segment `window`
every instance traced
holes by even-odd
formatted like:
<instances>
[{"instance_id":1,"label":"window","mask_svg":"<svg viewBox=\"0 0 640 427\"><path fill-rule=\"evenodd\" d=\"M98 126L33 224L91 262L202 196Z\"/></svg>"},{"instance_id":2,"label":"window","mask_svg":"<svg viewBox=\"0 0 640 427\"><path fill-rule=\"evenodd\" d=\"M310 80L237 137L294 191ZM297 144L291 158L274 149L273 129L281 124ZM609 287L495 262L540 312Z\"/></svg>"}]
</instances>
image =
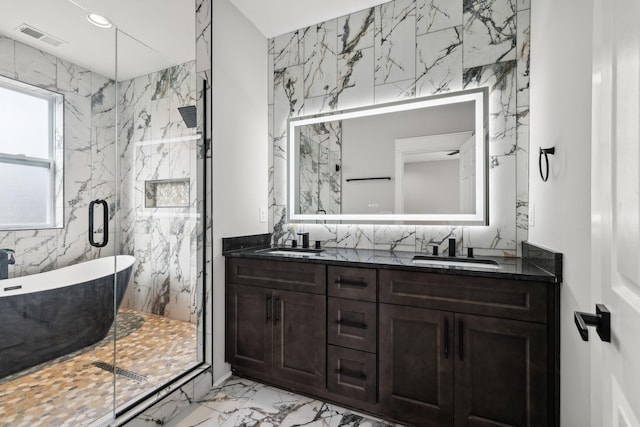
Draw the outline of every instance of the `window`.
<instances>
[{"instance_id":1,"label":"window","mask_svg":"<svg viewBox=\"0 0 640 427\"><path fill-rule=\"evenodd\" d=\"M63 113L64 97L60 94L0 76L0 197L2 208L0 212L0 230L52 228L62 226L63 188L62 181L63 159Z\"/></svg>"}]
</instances>

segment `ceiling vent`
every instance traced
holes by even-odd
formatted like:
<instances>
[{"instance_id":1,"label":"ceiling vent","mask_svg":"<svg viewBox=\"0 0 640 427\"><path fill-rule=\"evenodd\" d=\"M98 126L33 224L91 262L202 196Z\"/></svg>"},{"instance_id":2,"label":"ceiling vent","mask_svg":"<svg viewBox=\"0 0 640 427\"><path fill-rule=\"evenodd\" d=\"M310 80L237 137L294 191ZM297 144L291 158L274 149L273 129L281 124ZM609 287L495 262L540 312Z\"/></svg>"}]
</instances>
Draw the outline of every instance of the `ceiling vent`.
<instances>
[{"instance_id":1,"label":"ceiling vent","mask_svg":"<svg viewBox=\"0 0 640 427\"><path fill-rule=\"evenodd\" d=\"M31 37L55 47L58 47L65 42L31 26L27 24L23 24L17 28L22 33Z\"/></svg>"}]
</instances>

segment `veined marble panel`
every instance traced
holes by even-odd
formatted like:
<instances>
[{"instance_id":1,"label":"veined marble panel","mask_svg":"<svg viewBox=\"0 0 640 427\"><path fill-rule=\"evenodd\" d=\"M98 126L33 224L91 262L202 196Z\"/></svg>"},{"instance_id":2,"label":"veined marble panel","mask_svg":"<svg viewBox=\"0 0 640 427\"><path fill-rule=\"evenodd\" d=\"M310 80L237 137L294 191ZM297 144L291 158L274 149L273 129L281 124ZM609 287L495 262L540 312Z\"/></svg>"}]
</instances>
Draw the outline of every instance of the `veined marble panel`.
<instances>
[{"instance_id":1,"label":"veined marble panel","mask_svg":"<svg viewBox=\"0 0 640 427\"><path fill-rule=\"evenodd\" d=\"M493 0L489 2L482 0L465 0L463 13L464 23L464 68L470 68L495 63L516 60L516 0Z\"/></svg>"},{"instance_id":2,"label":"veined marble panel","mask_svg":"<svg viewBox=\"0 0 640 427\"><path fill-rule=\"evenodd\" d=\"M337 19L338 41L338 54L343 55L357 52L359 50L369 48L374 46L374 28L375 8L370 8L361 11L346 15Z\"/></svg>"},{"instance_id":3,"label":"veined marble panel","mask_svg":"<svg viewBox=\"0 0 640 427\"><path fill-rule=\"evenodd\" d=\"M372 90L374 83L374 28L375 8L371 8L338 18L337 23L338 29L337 90L330 102L331 107L342 109L367 105L373 103Z\"/></svg>"},{"instance_id":4,"label":"veined marble panel","mask_svg":"<svg viewBox=\"0 0 640 427\"><path fill-rule=\"evenodd\" d=\"M303 30L299 30L281 35L275 38L274 39L274 68L276 72L281 69L302 64L304 44L303 43Z\"/></svg>"},{"instance_id":5,"label":"veined marble panel","mask_svg":"<svg viewBox=\"0 0 640 427\"><path fill-rule=\"evenodd\" d=\"M529 105L530 62L530 10L526 9L517 13L517 19L517 94L517 107Z\"/></svg>"},{"instance_id":6,"label":"veined marble panel","mask_svg":"<svg viewBox=\"0 0 640 427\"><path fill-rule=\"evenodd\" d=\"M374 95L373 91L374 85L374 47L359 49L352 52L343 53L338 56L338 87L336 93L330 102L330 106L335 106L339 109L344 109L358 107L373 104L374 100Z\"/></svg>"},{"instance_id":7,"label":"veined marble panel","mask_svg":"<svg viewBox=\"0 0 640 427\"><path fill-rule=\"evenodd\" d=\"M437 31L448 28L461 26L463 22L463 1L439 0L416 0L417 15L416 22L416 34L420 35Z\"/></svg>"},{"instance_id":8,"label":"veined marble panel","mask_svg":"<svg viewBox=\"0 0 640 427\"><path fill-rule=\"evenodd\" d=\"M374 225L374 249L378 249L394 251L414 251L416 244L416 226L404 226L400 227L392 225Z\"/></svg>"},{"instance_id":9,"label":"veined marble panel","mask_svg":"<svg viewBox=\"0 0 640 427\"><path fill-rule=\"evenodd\" d=\"M14 40L0 35L0 75L11 78L16 78L15 63L15 44Z\"/></svg>"},{"instance_id":10,"label":"veined marble panel","mask_svg":"<svg viewBox=\"0 0 640 427\"><path fill-rule=\"evenodd\" d=\"M415 78L415 51L416 29L416 5L415 0L395 0L375 7L375 85L381 85Z\"/></svg>"},{"instance_id":11,"label":"veined marble panel","mask_svg":"<svg viewBox=\"0 0 640 427\"><path fill-rule=\"evenodd\" d=\"M87 234L88 226L88 207L84 206L77 206L75 207L66 209L65 214L65 221L66 227L62 230L58 240L57 263L62 266L70 265L85 261L89 259L91 251L91 247L89 243Z\"/></svg>"},{"instance_id":12,"label":"veined marble panel","mask_svg":"<svg viewBox=\"0 0 640 427\"><path fill-rule=\"evenodd\" d=\"M519 11L527 9L530 9L531 5L531 0L516 0L517 4L517 10Z\"/></svg>"},{"instance_id":13,"label":"veined marble panel","mask_svg":"<svg viewBox=\"0 0 640 427\"><path fill-rule=\"evenodd\" d=\"M91 94L91 78L92 74L89 70L61 59L57 58L57 90L67 93L73 93L83 97L89 97Z\"/></svg>"},{"instance_id":14,"label":"veined marble panel","mask_svg":"<svg viewBox=\"0 0 640 427\"><path fill-rule=\"evenodd\" d=\"M422 35L416 37L417 49L417 59L416 96L425 96L445 92L460 90L462 86L462 28L461 26Z\"/></svg>"},{"instance_id":15,"label":"veined marble panel","mask_svg":"<svg viewBox=\"0 0 640 427\"><path fill-rule=\"evenodd\" d=\"M65 200L67 208L73 208L78 207L83 208L87 208L91 200L91 187L92 183L91 178L92 169L91 150L65 150Z\"/></svg>"},{"instance_id":16,"label":"veined marble panel","mask_svg":"<svg viewBox=\"0 0 640 427\"><path fill-rule=\"evenodd\" d=\"M81 150L91 152L91 100L89 96L84 96L73 93L65 93L64 128L64 146L65 150Z\"/></svg>"},{"instance_id":17,"label":"veined marble panel","mask_svg":"<svg viewBox=\"0 0 640 427\"><path fill-rule=\"evenodd\" d=\"M496 156L510 155L516 153L516 60L503 63L469 69L464 70L464 88L489 87L489 115L490 119L489 130L490 141L489 146L489 156Z\"/></svg>"},{"instance_id":18,"label":"veined marble panel","mask_svg":"<svg viewBox=\"0 0 640 427\"><path fill-rule=\"evenodd\" d=\"M13 267L14 277L18 277L53 270L57 267L57 261L58 238L56 230L25 230L14 232L14 244L13 248L16 252L15 263Z\"/></svg>"},{"instance_id":19,"label":"veined marble panel","mask_svg":"<svg viewBox=\"0 0 640 427\"><path fill-rule=\"evenodd\" d=\"M18 80L50 90L57 91L56 78L57 59L54 56L26 45L19 42L15 42L15 73Z\"/></svg>"},{"instance_id":20,"label":"veined marble panel","mask_svg":"<svg viewBox=\"0 0 640 427\"><path fill-rule=\"evenodd\" d=\"M489 226L483 227L463 227L469 233L465 237L465 243L467 247L517 251L516 234L516 179L516 155L507 156L491 156L489 174Z\"/></svg>"},{"instance_id":21,"label":"veined marble panel","mask_svg":"<svg viewBox=\"0 0 640 427\"><path fill-rule=\"evenodd\" d=\"M268 76L274 76L274 65L275 57L274 48L275 50L274 43L274 39L268 39L268 56L267 54L268 61ZM268 105L273 105L274 99L274 85L269 83L268 85Z\"/></svg>"},{"instance_id":22,"label":"veined marble panel","mask_svg":"<svg viewBox=\"0 0 640 427\"><path fill-rule=\"evenodd\" d=\"M374 225L364 225L351 224L347 225L336 225L336 246L340 248L369 249L374 249L374 243L373 239Z\"/></svg>"},{"instance_id":23,"label":"veined marble panel","mask_svg":"<svg viewBox=\"0 0 640 427\"><path fill-rule=\"evenodd\" d=\"M305 99L328 95L336 92L337 82L336 70L338 41L337 38L337 20L334 19L317 25L313 25L305 29L303 35L304 57L304 63L303 67L304 71L304 95Z\"/></svg>"},{"instance_id":24,"label":"veined marble panel","mask_svg":"<svg viewBox=\"0 0 640 427\"><path fill-rule=\"evenodd\" d=\"M212 0L196 0L196 71L199 73L211 70L212 62L212 4Z\"/></svg>"},{"instance_id":25,"label":"veined marble panel","mask_svg":"<svg viewBox=\"0 0 640 427\"><path fill-rule=\"evenodd\" d=\"M414 79L399 81L375 86L374 92L375 102L376 104L396 101L414 98L416 94L416 84Z\"/></svg>"},{"instance_id":26,"label":"veined marble panel","mask_svg":"<svg viewBox=\"0 0 640 427\"><path fill-rule=\"evenodd\" d=\"M287 180L286 161L286 146L287 142L286 135L286 124L288 118L298 116L302 110L303 106L303 70L301 65L277 70L274 77L274 147L273 151L274 173L274 186L273 203L276 205L286 205L286 184Z\"/></svg>"},{"instance_id":27,"label":"veined marble panel","mask_svg":"<svg viewBox=\"0 0 640 427\"><path fill-rule=\"evenodd\" d=\"M517 158L516 220L517 243L528 240L529 214L529 154L530 150L529 131L529 107L518 107L517 124L517 143L518 149L516 154ZM517 244L518 256L521 256L521 245Z\"/></svg>"}]
</instances>

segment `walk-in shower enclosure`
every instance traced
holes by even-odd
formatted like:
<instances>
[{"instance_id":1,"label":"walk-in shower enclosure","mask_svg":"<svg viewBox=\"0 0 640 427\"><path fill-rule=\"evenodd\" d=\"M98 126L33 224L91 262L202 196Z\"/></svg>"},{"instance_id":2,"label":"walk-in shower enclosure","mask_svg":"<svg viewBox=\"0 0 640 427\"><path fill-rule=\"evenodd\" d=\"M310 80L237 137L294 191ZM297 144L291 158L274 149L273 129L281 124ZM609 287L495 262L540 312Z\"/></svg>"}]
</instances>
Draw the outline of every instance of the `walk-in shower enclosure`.
<instances>
[{"instance_id":1,"label":"walk-in shower enclosure","mask_svg":"<svg viewBox=\"0 0 640 427\"><path fill-rule=\"evenodd\" d=\"M9 0L0 18L0 247L8 250L0 261L7 277L0 280L0 419L10 425L106 425L117 416L205 361L206 202L206 75L196 54L196 40L210 17L199 17L204 1L169 0L159 7L151 0L100 2L92 0ZM86 17L95 12L112 20L108 28L93 26Z\"/></svg>"}]
</instances>

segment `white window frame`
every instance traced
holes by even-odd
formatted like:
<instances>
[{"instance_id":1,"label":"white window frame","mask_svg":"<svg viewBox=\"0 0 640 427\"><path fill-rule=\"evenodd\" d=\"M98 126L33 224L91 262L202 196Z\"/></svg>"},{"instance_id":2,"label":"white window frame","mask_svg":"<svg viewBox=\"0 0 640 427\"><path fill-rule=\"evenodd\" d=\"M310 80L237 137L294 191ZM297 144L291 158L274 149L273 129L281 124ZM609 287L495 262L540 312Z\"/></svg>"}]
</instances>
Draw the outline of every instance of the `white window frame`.
<instances>
[{"instance_id":1,"label":"white window frame","mask_svg":"<svg viewBox=\"0 0 640 427\"><path fill-rule=\"evenodd\" d=\"M10 164L44 168L48 169L49 175L49 196L47 202L47 221L42 223L18 223L14 224L0 223L0 230L41 229L62 228L64 197L63 184L64 136L64 120L63 116L64 106L64 95L16 80L0 76L0 87L9 90L46 100L48 104L48 122L49 126L48 133L48 157L35 157L5 153L0 151L0 164ZM61 191L56 195L58 186Z\"/></svg>"}]
</instances>

